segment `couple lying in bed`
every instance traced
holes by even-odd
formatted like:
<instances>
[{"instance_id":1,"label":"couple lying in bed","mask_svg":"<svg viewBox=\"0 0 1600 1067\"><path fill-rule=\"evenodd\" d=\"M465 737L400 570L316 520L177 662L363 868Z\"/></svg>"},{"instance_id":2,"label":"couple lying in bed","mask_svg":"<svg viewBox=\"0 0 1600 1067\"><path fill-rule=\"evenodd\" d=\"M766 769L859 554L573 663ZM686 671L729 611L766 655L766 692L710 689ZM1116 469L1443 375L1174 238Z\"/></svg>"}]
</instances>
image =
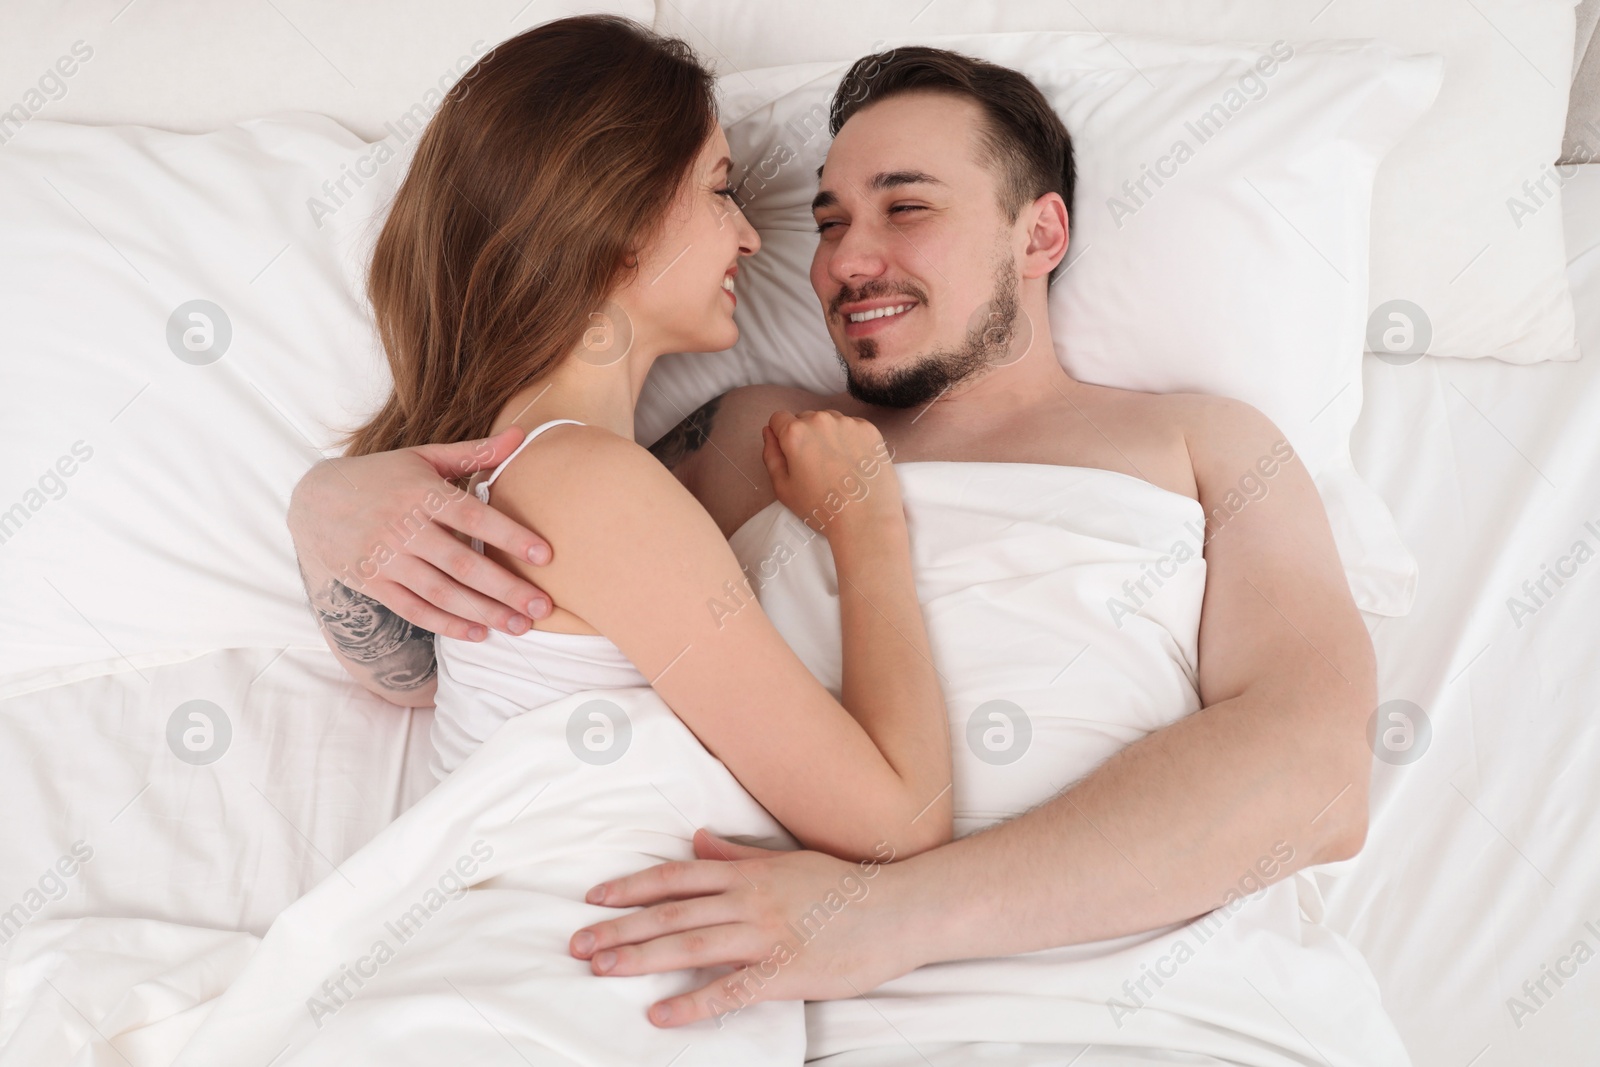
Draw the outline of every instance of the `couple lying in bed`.
<instances>
[{"instance_id":1,"label":"couple lying in bed","mask_svg":"<svg viewBox=\"0 0 1600 1067\"><path fill-rule=\"evenodd\" d=\"M290 526L328 643L366 687L402 705L435 705L435 772L448 774L501 723L577 692L647 684L805 849L771 852L697 833L693 860L596 885L588 902L633 910L573 933L568 951L605 976L758 963L860 861L891 857L863 896L750 991L740 971L651 1008L651 1023L677 1028L754 998L821 1001L858 996L932 965L1062 949L1062 968L1108 944L1151 944L1148 964L1083 993L1107 1021L1083 1039L1156 1045L1183 1056L1181 1026L1117 1039L1179 966L1152 933L1185 932L1217 909L1289 892L1291 926L1316 907L1302 867L1352 856L1364 840L1369 762L1362 730L1375 698L1375 662L1312 481L1271 423L1247 405L1218 397L1140 394L1072 380L1053 354L1047 293L1065 259L1075 166L1068 131L1022 74L934 48L903 48L858 61L832 100L832 141L812 205L819 235L809 277L848 380L847 395L751 385L710 401L647 451L633 441L635 402L658 355L721 350L735 342L739 263L761 246L730 188L736 170L715 113L712 78L685 46L618 19L585 16L548 23L497 46L452 92L426 131L375 248L369 290L396 384L382 411L352 436L348 457L318 466L296 490ZM1341 1062L1405 1062L1358 958L1339 950L1371 1013L1344 1012L1317 1054ZM1312 1035L1302 1011L1247 992L1196 1026L1277 1014ZM794 617L821 605L834 613L835 647L790 648ZM983 571L979 594L934 607L941 572ZM1291 928L1284 942L1310 956L1330 935ZM1306 1063L1304 1046L1243 1059ZM1054 615L1008 620L1011 602ZM1044 561L1024 549L1048 528ZM482 470L470 495L448 482ZM402 545L384 531L412 524Z\"/></svg>"}]
</instances>

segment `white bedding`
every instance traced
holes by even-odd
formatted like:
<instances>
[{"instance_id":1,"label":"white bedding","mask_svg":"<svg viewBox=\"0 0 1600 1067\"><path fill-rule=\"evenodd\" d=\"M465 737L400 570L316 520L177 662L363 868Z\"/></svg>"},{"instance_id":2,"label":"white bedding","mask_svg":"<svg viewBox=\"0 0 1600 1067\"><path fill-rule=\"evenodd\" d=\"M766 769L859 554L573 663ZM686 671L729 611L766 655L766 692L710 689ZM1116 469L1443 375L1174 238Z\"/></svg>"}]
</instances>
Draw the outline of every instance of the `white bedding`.
<instances>
[{"instance_id":1,"label":"white bedding","mask_svg":"<svg viewBox=\"0 0 1600 1067\"><path fill-rule=\"evenodd\" d=\"M1567 182L1567 242L1583 359L1515 368L1492 361L1423 360L1405 367L1367 362L1365 410L1354 437L1356 466L1380 490L1422 566L1416 605L1408 617L1375 621L1381 700L1409 699L1424 709L1434 729L1430 749L1412 765L1374 764L1374 822L1366 848L1329 890L1330 922L1351 935L1379 976L1386 1000L1419 1065L1493 1067L1590 1064L1600 1046L1600 964L1575 964L1577 941L1600 954L1600 849L1596 848L1600 800L1600 558L1562 564L1579 540L1600 553L1600 191L1600 166L1589 165ZM1548 565L1574 572L1535 604L1522 583L1539 580ZM1558 967L1572 973L1529 997L1523 987ZM1513 596L1536 610L1511 609Z\"/></svg>"},{"instance_id":2,"label":"white bedding","mask_svg":"<svg viewBox=\"0 0 1600 1067\"><path fill-rule=\"evenodd\" d=\"M1422 566L1417 605L1407 618L1373 621L1383 700L1407 699L1424 708L1434 727L1430 749L1411 765L1376 764L1374 825L1366 852L1326 882L1330 924L1349 935L1373 966L1392 1014L1419 1067L1584 1064L1600 1041L1600 1022L1593 1017L1600 967L1584 965L1558 986L1544 974L1600 926L1600 855L1593 847L1594 812L1600 809L1599 673L1594 668L1594 637L1600 626L1591 561L1518 627L1505 603L1586 535L1585 521L1600 523L1600 364L1600 168L1591 167L1567 185L1570 248L1590 248L1570 268L1586 360L1525 366L1425 359L1399 368L1368 358L1365 410L1354 439L1356 466L1383 495ZM80 915L131 916L260 935L278 912L368 840L426 785L424 715L385 706L342 679L326 652L213 651L182 663L77 682L0 702L0 909L18 905L77 840L93 843L94 857L66 882L65 896L25 909L28 922ZM166 723L178 703L198 697L222 702L239 699L231 757L200 768L177 763L165 749ZM83 1035L95 1024L58 1003L62 1024ZM1522 983L1542 981L1550 994L1533 1003ZM1533 1009L1512 1016L1513 995Z\"/></svg>"},{"instance_id":3,"label":"white bedding","mask_svg":"<svg viewBox=\"0 0 1600 1067\"><path fill-rule=\"evenodd\" d=\"M690 837L698 825L731 837L791 848L795 843L653 693L645 688L581 693L508 722L439 786L280 918L177 1060L179 1067L220 1063L431 1065L442 1062L490 1062L508 1043L530 1064L799 1064L806 1050L802 1004L776 1002L753 1005L722 1023L676 1032L655 1028L644 1015L652 1002L696 988L713 975L695 971L609 980L595 975L565 947L575 929L615 913L582 901L590 885L657 863L694 858ZM584 722L597 701L626 743L614 761L593 763L571 746L569 720Z\"/></svg>"},{"instance_id":4,"label":"white bedding","mask_svg":"<svg viewBox=\"0 0 1600 1067\"><path fill-rule=\"evenodd\" d=\"M921 462L900 465L920 600L950 717L956 830L963 835L1023 813L1091 771L1117 750L1197 709L1198 628L1206 578L1203 511L1194 500L1112 471L1030 464ZM921 968L862 997L807 1005L808 1055L818 1057L947 1042L1017 1043L1024 1046L1089 1042L1098 1047L1200 1053L1238 1064L1404 1065L1408 1060L1382 1009L1376 984L1359 956L1318 921L1324 907L1309 876L1295 876L1189 923L1128 937L998 959L955 961ZM779 505L772 505L729 539L747 572L760 576L761 604L813 673L837 693L842 673L836 576L825 544ZM1165 579L1134 611L1126 584L1154 571Z\"/></svg>"},{"instance_id":5,"label":"white bedding","mask_svg":"<svg viewBox=\"0 0 1600 1067\"><path fill-rule=\"evenodd\" d=\"M134 921L150 964L135 991L81 961L125 952L133 938L111 921L76 925L66 937L45 920L18 937L0 1023L0 1054L23 1063L84 1054L102 1042L135 1036L159 1064L201 1013L189 1010L226 988L174 1063L420 1064L493 1055L505 1041L533 1063L795 1064L814 1057L922 1041L1070 1042L1199 1053L1254 1067L1293 1067L1319 1055L1332 1067L1403 1067L1408 1061L1365 963L1319 921L1323 907L1310 878L1298 875L1190 923L1103 943L922 968L862 998L812 1005L764 1003L674 1033L648 1024L647 1005L710 977L686 972L620 980L595 977L565 950L573 930L609 912L581 902L589 885L664 860L690 857L693 828L793 845L779 827L648 688L580 694L510 720L441 784L280 916L236 979L227 976L245 952L239 938L213 943L180 926L166 945L150 924ZM1127 744L1196 710L1197 633L1207 567L1199 555L1204 515L1195 501L1117 472L1028 464L912 463L899 471L912 533L914 568L951 719L957 831L967 833L1032 808ZM839 687L837 584L826 543L775 503L731 539L780 630L827 686ZM630 739L616 760L595 765L572 739L596 702ZM1116 616L1126 586L1165 561L1175 566L1154 596ZM59 999L118 1028L58 1026ZM174 996L171 972L208 975L211 985ZM1143 974L1154 967L1166 980L1152 988Z\"/></svg>"}]
</instances>

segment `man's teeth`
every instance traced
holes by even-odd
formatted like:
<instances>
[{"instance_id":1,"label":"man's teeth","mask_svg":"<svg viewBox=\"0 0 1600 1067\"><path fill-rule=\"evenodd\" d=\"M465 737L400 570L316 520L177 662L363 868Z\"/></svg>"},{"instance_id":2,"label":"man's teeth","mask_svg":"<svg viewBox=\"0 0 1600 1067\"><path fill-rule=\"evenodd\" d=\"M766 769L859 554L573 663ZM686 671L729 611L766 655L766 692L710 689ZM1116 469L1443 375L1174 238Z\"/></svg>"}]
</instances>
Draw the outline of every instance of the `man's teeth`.
<instances>
[{"instance_id":1,"label":"man's teeth","mask_svg":"<svg viewBox=\"0 0 1600 1067\"><path fill-rule=\"evenodd\" d=\"M732 276L725 275L722 284L722 288L730 293L734 292L734 280Z\"/></svg>"},{"instance_id":2,"label":"man's teeth","mask_svg":"<svg viewBox=\"0 0 1600 1067\"><path fill-rule=\"evenodd\" d=\"M901 305L884 307L863 312L851 313L848 317L850 322L858 323L878 318L899 314L911 309L914 305L913 302Z\"/></svg>"}]
</instances>

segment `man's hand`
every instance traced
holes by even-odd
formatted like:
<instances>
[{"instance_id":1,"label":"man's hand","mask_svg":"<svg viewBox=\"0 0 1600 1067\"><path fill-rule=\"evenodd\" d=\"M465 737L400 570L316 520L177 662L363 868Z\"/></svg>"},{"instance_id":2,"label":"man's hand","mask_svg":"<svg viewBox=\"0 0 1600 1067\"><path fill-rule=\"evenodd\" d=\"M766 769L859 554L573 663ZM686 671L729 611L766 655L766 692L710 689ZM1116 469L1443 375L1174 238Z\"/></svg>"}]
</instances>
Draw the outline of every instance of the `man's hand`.
<instances>
[{"instance_id":1,"label":"man's hand","mask_svg":"<svg viewBox=\"0 0 1600 1067\"><path fill-rule=\"evenodd\" d=\"M514 426L489 438L444 445L430 445L365 456L326 460L313 467L297 485L291 499L288 522L306 580L320 587L330 578L369 597L424 630L464 640L483 640L489 626L516 635L550 612L550 598L534 586L477 552L451 532L458 532L538 565L549 563L551 550L545 540L446 480L499 465L521 442L524 431Z\"/></svg>"},{"instance_id":2,"label":"man's hand","mask_svg":"<svg viewBox=\"0 0 1600 1067\"><path fill-rule=\"evenodd\" d=\"M904 957L906 937L891 927L896 913L889 900L894 880L893 851L883 846L883 860L854 863L811 851L775 851L737 844L699 830L693 839L697 860L664 864L594 887L587 902L615 907L645 906L643 910L576 931L568 946L573 957L590 960L594 974L616 976L731 965L736 969L698 990L653 1004L648 1016L656 1026L675 1027L733 1012L755 1002L773 1000L822 1000L855 997L915 968L917 961Z\"/></svg>"}]
</instances>

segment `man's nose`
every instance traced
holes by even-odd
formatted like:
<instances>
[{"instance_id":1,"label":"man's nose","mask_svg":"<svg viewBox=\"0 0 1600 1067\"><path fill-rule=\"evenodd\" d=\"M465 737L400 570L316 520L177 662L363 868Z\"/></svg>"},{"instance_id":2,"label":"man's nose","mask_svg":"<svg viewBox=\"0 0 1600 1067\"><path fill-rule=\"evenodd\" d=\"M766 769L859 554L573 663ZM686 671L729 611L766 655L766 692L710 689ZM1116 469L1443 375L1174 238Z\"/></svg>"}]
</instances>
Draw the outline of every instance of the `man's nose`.
<instances>
[{"instance_id":1,"label":"man's nose","mask_svg":"<svg viewBox=\"0 0 1600 1067\"><path fill-rule=\"evenodd\" d=\"M883 245L887 236L880 227L870 222L851 224L835 246L829 261L829 271L834 280L846 284L854 284L867 279L879 277L885 273L888 260L888 249Z\"/></svg>"}]
</instances>

